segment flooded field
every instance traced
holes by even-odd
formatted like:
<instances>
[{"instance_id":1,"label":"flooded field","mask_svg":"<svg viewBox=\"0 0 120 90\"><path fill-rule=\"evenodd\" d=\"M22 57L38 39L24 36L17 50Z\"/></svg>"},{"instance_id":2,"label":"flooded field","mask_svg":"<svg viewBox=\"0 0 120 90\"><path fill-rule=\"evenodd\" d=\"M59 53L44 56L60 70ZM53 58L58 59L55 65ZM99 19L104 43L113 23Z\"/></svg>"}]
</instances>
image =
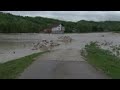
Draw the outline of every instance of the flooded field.
<instances>
[{"instance_id":1,"label":"flooded field","mask_svg":"<svg viewBox=\"0 0 120 90\"><path fill-rule=\"evenodd\" d=\"M40 50L32 50L33 46L33 44L41 41L42 40L53 40L60 43L60 45L59 46L54 48L54 50L59 50L70 49L79 50L85 46L85 44L89 43L91 41L97 41L102 43L106 41L109 42L113 42L113 45L119 45L120 43L120 34L114 33L94 33L72 34L49 34L51 35L47 34L40 34L32 33L26 34L22 33L24 34L0 34L0 63L6 62L8 61L22 57L36 52L41 52L42 50L38 49ZM71 43L66 43L58 41L57 41L59 36L69 36L73 39Z\"/></svg>"}]
</instances>

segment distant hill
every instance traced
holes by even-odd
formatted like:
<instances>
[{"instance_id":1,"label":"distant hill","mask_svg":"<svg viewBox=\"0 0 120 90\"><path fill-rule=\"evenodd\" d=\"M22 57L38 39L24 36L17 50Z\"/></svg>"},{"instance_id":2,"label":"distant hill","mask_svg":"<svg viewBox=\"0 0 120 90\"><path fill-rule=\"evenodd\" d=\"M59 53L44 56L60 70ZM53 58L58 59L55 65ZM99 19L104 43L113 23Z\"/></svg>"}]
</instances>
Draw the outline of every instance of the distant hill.
<instances>
[{"instance_id":1,"label":"distant hill","mask_svg":"<svg viewBox=\"0 0 120 90\"><path fill-rule=\"evenodd\" d=\"M120 29L120 21L107 21L103 22L87 21L83 20L76 22L71 22L58 20L54 19L39 17L32 17L24 16L26 17L14 15L8 13L4 13L0 12L0 32L3 33L34 33L43 32L44 29L55 23L61 23L65 26L66 30L65 32L68 33L74 33L72 32L76 33L91 32L95 32L112 31L118 31L119 33Z\"/></svg>"}]
</instances>

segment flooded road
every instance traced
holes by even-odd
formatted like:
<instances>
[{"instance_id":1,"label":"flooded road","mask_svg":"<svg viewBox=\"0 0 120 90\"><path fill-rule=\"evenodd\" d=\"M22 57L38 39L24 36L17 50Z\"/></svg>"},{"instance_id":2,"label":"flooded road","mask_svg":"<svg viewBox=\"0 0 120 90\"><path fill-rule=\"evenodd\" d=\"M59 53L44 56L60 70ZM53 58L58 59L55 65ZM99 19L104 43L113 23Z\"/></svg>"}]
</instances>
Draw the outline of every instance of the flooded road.
<instances>
[{"instance_id":1,"label":"flooded road","mask_svg":"<svg viewBox=\"0 0 120 90\"><path fill-rule=\"evenodd\" d=\"M67 49L71 49L75 50L80 51L80 49L84 47L85 45L86 44L90 42L90 41L94 41L103 42L106 40L106 41L110 42L112 41L114 45L119 45L120 43L120 34L114 33L92 33L72 34L42 34L30 33L26 34L22 33L23 34L0 34L0 63L6 62L11 60L19 58L24 56L29 55L36 52L41 52L41 50L32 50L33 44L34 43L40 42L40 41L44 39L49 40L53 40L57 41L58 37L63 36L69 36L74 40L70 43L67 43L59 42L61 45L57 47L56 47L52 50L63 50L63 51ZM102 36L103 34L104 36L104 37Z\"/></svg>"},{"instance_id":2,"label":"flooded road","mask_svg":"<svg viewBox=\"0 0 120 90\"><path fill-rule=\"evenodd\" d=\"M42 50L40 49L36 50L32 50L34 44L39 42L42 40L52 40L59 43L60 45L55 47L51 49L51 51L40 56L36 58L36 61L32 64L23 72L19 78L22 79L106 79L109 77L104 74L104 73L97 70L85 61L80 54L81 49L88 43L92 41L97 41L101 43L105 42L105 41L114 43L112 44L115 45L119 45L120 43L120 34L114 33L84 33L80 34L0 34L0 63L2 63L15 59L38 52L42 52ZM57 39L62 36L68 36L72 38L72 42L62 42Z\"/></svg>"}]
</instances>

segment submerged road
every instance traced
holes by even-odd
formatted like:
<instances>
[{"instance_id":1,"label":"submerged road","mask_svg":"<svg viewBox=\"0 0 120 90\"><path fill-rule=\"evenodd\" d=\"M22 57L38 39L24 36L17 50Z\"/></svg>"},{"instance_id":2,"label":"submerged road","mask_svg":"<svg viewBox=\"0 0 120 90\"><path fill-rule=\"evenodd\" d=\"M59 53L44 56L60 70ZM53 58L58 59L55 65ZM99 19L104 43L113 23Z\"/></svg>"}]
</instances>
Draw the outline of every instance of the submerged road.
<instances>
[{"instance_id":1,"label":"submerged road","mask_svg":"<svg viewBox=\"0 0 120 90\"><path fill-rule=\"evenodd\" d=\"M36 62L35 60L32 65L31 65L23 72L19 78L20 79L108 79L108 78L105 74L100 71L97 70L89 64L80 56L80 52L79 50L71 49L65 49L63 50L58 50L44 54L36 58Z\"/></svg>"}]
</instances>

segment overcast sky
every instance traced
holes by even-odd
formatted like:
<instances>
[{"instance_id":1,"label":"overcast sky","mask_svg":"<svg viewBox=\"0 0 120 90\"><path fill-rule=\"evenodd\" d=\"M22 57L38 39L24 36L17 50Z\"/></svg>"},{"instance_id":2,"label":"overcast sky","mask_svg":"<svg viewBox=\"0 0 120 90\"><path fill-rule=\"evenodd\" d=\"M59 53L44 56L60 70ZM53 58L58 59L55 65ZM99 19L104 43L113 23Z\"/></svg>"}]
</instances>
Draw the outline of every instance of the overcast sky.
<instances>
[{"instance_id":1,"label":"overcast sky","mask_svg":"<svg viewBox=\"0 0 120 90\"><path fill-rule=\"evenodd\" d=\"M36 16L40 16L45 17L58 19L68 21L73 21L86 20L99 21L112 20L116 21L120 21L120 11L4 11L2 12L7 12L17 15L28 16L32 16L32 17Z\"/></svg>"}]
</instances>

